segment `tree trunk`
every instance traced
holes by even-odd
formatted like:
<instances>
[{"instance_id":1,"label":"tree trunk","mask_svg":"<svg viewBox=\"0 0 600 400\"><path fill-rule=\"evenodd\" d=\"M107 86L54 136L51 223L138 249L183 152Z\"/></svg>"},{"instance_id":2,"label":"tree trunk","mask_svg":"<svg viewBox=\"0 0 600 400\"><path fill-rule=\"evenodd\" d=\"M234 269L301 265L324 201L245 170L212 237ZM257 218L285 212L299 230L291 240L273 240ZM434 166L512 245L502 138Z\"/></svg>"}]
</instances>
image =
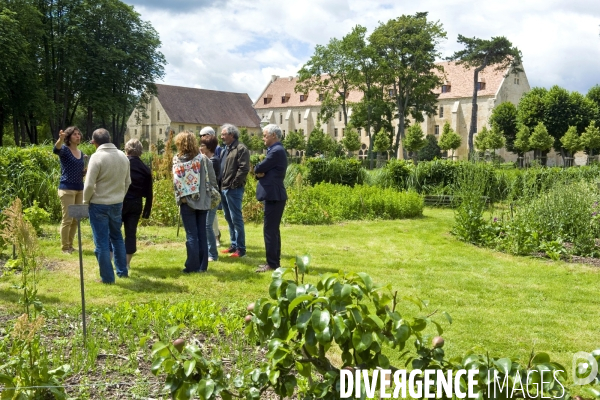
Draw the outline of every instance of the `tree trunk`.
<instances>
[{"instance_id":1,"label":"tree trunk","mask_svg":"<svg viewBox=\"0 0 600 400\"><path fill-rule=\"evenodd\" d=\"M88 105L87 109L86 126L86 138L87 140L91 140L91 138L93 130L93 111L92 107Z\"/></svg>"},{"instance_id":2,"label":"tree trunk","mask_svg":"<svg viewBox=\"0 0 600 400\"><path fill-rule=\"evenodd\" d=\"M21 142L20 140L19 129L18 119L16 115L15 116L15 112L13 109L13 132L15 144L15 146L20 146Z\"/></svg>"},{"instance_id":3,"label":"tree trunk","mask_svg":"<svg viewBox=\"0 0 600 400\"><path fill-rule=\"evenodd\" d=\"M477 101L478 89L477 85L479 72L485 68L486 64L485 62L482 66L476 68L474 72L472 104L471 121L468 137L468 144L469 158L474 151L474 145L473 138L474 140L474 135L477 131L477 120L478 108Z\"/></svg>"}]
</instances>

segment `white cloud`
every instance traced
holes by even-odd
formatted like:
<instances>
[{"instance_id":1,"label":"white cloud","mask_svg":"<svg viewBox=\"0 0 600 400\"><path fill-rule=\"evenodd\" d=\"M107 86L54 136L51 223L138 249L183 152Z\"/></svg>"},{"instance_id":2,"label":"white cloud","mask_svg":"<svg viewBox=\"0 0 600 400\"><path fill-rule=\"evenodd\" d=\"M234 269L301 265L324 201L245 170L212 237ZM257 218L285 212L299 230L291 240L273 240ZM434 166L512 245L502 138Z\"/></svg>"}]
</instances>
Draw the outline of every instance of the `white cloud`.
<instances>
[{"instance_id":1,"label":"white cloud","mask_svg":"<svg viewBox=\"0 0 600 400\"><path fill-rule=\"evenodd\" d=\"M371 31L380 23L404 14L413 14L419 11L429 11L430 20L440 20L448 34L448 39L441 44L440 49L444 57L461 48L456 39L459 33L469 37L488 39L494 36L505 36L522 51L526 71L531 85L549 87L555 84L585 93L591 86L600 83L600 30L600 3L586 0L551 0L484 2L465 0L398 2L355 0L306 0L302 2L283 2L264 0L205 1L196 10L187 2L176 3L181 7L159 8L148 3L135 9L158 30L163 44L162 50L168 62L164 82L169 84L248 93L252 99L257 98L273 74L282 76L295 75L300 67L308 60L316 44L325 44L333 37L341 38L359 23Z\"/></svg>"}]
</instances>

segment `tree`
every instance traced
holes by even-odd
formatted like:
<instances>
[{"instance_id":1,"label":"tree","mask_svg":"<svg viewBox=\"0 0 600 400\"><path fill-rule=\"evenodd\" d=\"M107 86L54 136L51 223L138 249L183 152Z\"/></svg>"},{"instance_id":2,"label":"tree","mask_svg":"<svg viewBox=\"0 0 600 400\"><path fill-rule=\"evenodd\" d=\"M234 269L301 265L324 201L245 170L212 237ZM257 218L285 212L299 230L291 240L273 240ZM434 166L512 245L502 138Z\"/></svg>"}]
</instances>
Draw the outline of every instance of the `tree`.
<instances>
[{"instance_id":1,"label":"tree","mask_svg":"<svg viewBox=\"0 0 600 400\"><path fill-rule=\"evenodd\" d=\"M285 148L290 151L295 150L304 150L306 147L306 141L304 135L296 131L290 131L286 136L283 142Z\"/></svg>"},{"instance_id":2,"label":"tree","mask_svg":"<svg viewBox=\"0 0 600 400\"><path fill-rule=\"evenodd\" d=\"M478 110L477 100L478 84L479 80L478 75L482 71L488 66L493 66L496 71L504 71L508 74L522 72L522 56L517 47L513 47L511 42L503 36L499 37L492 37L490 41L477 38L468 38L459 34L458 37L458 43L463 44L466 48L456 52L451 56L447 58L452 61L457 61L457 64L462 65L466 68L474 68L472 106L471 120L468 138L468 144L469 152L473 152L473 138L477 130L477 116Z\"/></svg>"},{"instance_id":3,"label":"tree","mask_svg":"<svg viewBox=\"0 0 600 400\"><path fill-rule=\"evenodd\" d=\"M408 129L406 136L402 142L403 147L409 152L411 153L413 161L416 165L418 162L418 151L425 146L427 142L424 137L424 134L420 125L418 124L412 124Z\"/></svg>"},{"instance_id":4,"label":"tree","mask_svg":"<svg viewBox=\"0 0 600 400\"><path fill-rule=\"evenodd\" d=\"M499 127L492 127L487 136L487 145L488 149L493 150L494 157L496 150L504 147L506 143L506 140L503 134L504 133L497 128Z\"/></svg>"},{"instance_id":5,"label":"tree","mask_svg":"<svg viewBox=\"0 0 600 400\"><path fill-rule=\"evenodd\" d=\"M544 124L541 121L535 128L529 139L529 144L530 148L534 150L537 155L533 154L537 159L541 158L543 152L551 149L555 140L549 134Z\"/></svg>"},{"instance_id":6,"label":"tree","mask_svg":"<svg viewBox=\"0 0 600 400\"><path fill-rule=\"evenodd\" d=\"M484 126L475 138L474 143L475 148L481 152L484 153L488 150L490 149L488 139L489 133L488 128Z\"/></svg>"},{"instance_id":7,"label":"tree","mask_svg":"<svg viewBox=\"0 0 600 400\"><path fill-rule=\"evenodd\" d=\"M418 153L418 161L429 161L433 160L437 158L441 158L441 149L438 143L436 136L433 134L429 134L425 136L426 144Z\"/></svg>"},{"instance_id":8,"label":"tree","mask_svg":"<svg viewBox=\"0 0 600 400\"><path fill-rule=\"evenodd\" d=\"M516 153L514 146L514 142L516 138L517 130L517 108L512 102L503 102L493 109L489 121L492 128L502 132L505 139L505 145L507 150L511 152Z\"/></svg>"},{"instance_id":9,"label":"tree","mask_svg":"<svg viewBox=\"0 0 600 400\"><path fill-rule=\"evenodd\" d=\"M460 147L462 143L461 137L455 131L451 129L450 125L447 121L444 125L441 137L439 143L440 148L445 151L452 150L451 160L454 158L454 151Z\"/></svg>"},{"instance_id":10,"label":"tree","mask_svg":"<svg viewBox=\"0 0 600 400\"><path fill-rule=\"evenodd\" d=\"M600 129L596 126L595 121L592 121L581 136L581 142L585 149L589 151L589 155L593 156L594 150L600 148Z\"/></svg>"},{"instance_id":11,"label":"tree","mask_svg":"<svg viewBox=\"0 0 600 400\"><path fill-rule=\"evenodd\" d=\"M379 153L383 153L389 151L391 146L391 141L390 136L383 128L375 134L374 145L374 150Z\"/></svg>"},{"instance_id":12,"label":"tree","mask_svg":"<svg viewBox=\"0 0 600 400\"><path fill-rule=\"evenodd\" d=\"M397 111L398 125L394 145L397 149L405 137L405 128L406 120L409 115L418 123L423 121L423 114L432 115L436 112L437 95L432 91L441 85L443 68L435 63L440 54L438 50L439 42L447 36L439 21L431 22L427 20L428 12L420 12L413 15L405 15L381 24L374 30L369 39L371 44L381 58L380 72L382 77L382 81L388 89L389 100L394 102ZM402 153L406 157L406 148Z\"/></svg>"},{"instance_id":13,"label":"tree","mask_svg":"<svg viewBox=\"0 0 600 400\"><path fill-rule=\"evenodd\" d=\"M353 60L343 44L339 39L334 38L325 46L317 45L313 55L307 63L303 65L299 72L299 77L294 91L301 93L307 93L313 89L322 97L321 104L321 108L319 112L319 120L324 121L328 121L341 106L345 125L347 125L347 97L352 86L350 74L352 70L352 65Z\"/></svg>"},{"instance_id":14,"label":"tree","mask_svg":"<svg viewBox=\"0 0 600 400\"><path fill-rule=\"evenodd\" d=\"M564 136L560 140L563 148L569 152L572 158L575 154L575 153L583 149L583 145L581 139L578 134L576 127L570 126Z\"/></svg>"},{"instance_id":15,"label":"tree","mask_svg":"<svg viewBox=\"0 0 600 400\"><path fill-rule=\"evenodd\" d=\"M323 132L324 131L316 127L310 134L308 139L306 148L306 152L308 156L313 156L318 153L323 154L333 151L336 145L331 137Z\"/></svg>"},{"instance_id":16,"label":"tree","mask_svg":"<svg viewBox=\"0 0 600 400\"><path fill-rule=\"evenodd\" d=\"M350 126L345 130L344 136L341 141L341 143L345 150L351 154L352 153L359 150L362 144L359 136L357 131L354 127Z\"/></svg>"},{"instance_id":17,"label":"tree","mask_svg":"<svg viewBox=\"0 0 600 400\"><path fill-rule=\"evenodd\" d=\"M598 110L598 115L596 118L596 120L600 119L600 85L595 85L594 87L590 88L590 89L586 95L586 97L595 103Z\"/></svg>"},{"instance_id":18,"label":"tree","mask_svg":"<svg viewBox=\"0 0 600 400\"><path fill-rule=\"evenodd\" d=\"M525 125L521 125L517 133L515 141L513 145L519 156L522 157L524 153L528 152L531 148L529 140L530 138L530 132L529 128Z\"/></svg>"}]
</instances>

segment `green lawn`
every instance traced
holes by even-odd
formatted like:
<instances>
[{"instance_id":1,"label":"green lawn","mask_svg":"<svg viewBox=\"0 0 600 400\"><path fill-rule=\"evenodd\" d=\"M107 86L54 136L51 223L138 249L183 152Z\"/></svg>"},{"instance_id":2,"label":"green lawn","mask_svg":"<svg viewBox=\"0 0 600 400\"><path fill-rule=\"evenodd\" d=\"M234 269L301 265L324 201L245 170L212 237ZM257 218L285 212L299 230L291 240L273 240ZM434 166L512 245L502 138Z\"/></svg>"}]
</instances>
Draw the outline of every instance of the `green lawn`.
<instances>
[{"instance_id":1,"label":"green lawn","mask_svg":"<svg viewBox=\"0 0 600 400\"><path fill-rule=\"evenodd\" d=\"M428 313L438 310L449 312L455 322L451 325L445 324L446 354L451 356L477 345L485 347L493 355L526 357L532 348L545 351L570 369L572 353L600 348L599 269L582 265L511 256L459 242L450 234L453 218L452 210L425 209L423 218L410 220L367 222L349 222L332 226L283 226L282 232L284 267L297 254L311 253L312 272L361 271L369 273L375 282L391 284L401 295L415 295L430 301ZM238 260L223 258L209 265L209 273L190 276L181 273L185 257L184 231L177 238L175 228L140 227L138 253L133 260L129 279L119 279L115 285L103 285L95 282L98 276L89 224L83 223L82 228L87 306L91 308L128 301L133 303L154 300L180 301L194 299L209 299L221 304L249 302L268 293L270 274L257 274L252 271L265 259L261 224L246 226L248 257ZM71 308L80 305L78 256L60 253L58 226L47 226L40 244L49 263L39 285L39 296L46 307ZM18 293L10 286L17 281L17 277L3 277L0 281L0 313L17 311ZM402 301L399 309L411 314L419 313L415 305ZM222 229L227 225L220 218Z\"/></svg>"}]
</instances>

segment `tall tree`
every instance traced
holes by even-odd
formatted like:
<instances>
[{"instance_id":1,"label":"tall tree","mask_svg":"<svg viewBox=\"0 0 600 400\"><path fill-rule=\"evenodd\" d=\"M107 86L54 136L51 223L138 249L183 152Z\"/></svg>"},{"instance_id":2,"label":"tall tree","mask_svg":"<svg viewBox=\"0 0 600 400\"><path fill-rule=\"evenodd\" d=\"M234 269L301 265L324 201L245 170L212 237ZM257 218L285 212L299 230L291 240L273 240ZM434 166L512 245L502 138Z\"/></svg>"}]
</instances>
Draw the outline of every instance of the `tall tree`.
<instances>
[{"instance_id":1,"label":"tall tree","mask_svg":"<svg viewBox=\"0 0 600 400\"><path fill-rule=\"evenodd\" d=\"M474 145L476 149L480 152L485 154L486 151L490 149L488 140L489 132L486 126L484 126L477 134L477 135L474 140Z\"/></svg>"},{"instance_id":2,"label":"tall tree","mask_svg":"<svg viewBox=\"0 0 600 400\"><path fill-rule=\"evenodd\" d=\"M347 97L352 86L350 74L352 70L352 60L341 40L332 38L326 46L317 45L313 54L307 63L303 65L299 72L299 77L294 91L301 93L307 93L311 90L315 90L321 96L321 109L319 113L319 120L326 121L333 117L336 111L341 107L343 113L344 123L347 126L348 110Z\"/></svg>"},{"instance_id":3,"label":"tall tree","mask_svg":"<svg viewBox=\"0 0 600 400\"><path fill-rule=\"evenodd\" d=\"M491 150L493 150L493 157L495 160L496 150L500 149L505 146L506 142L503 132L499 130L498 126L493 126L489 132L487 138L487 147Z\"/></svg>"},{"instance_id":4,"label":"tall tree","mask_svg":"<svg viewBox=\"0 0 600 400\"><path fill-rule=\"evenodd\" d=\"M517 130L517 108L512 102L503 102L493 109L489 119L490 125L495 129L503 133L506 143L506 149L511 152L516 153L516 151L513 145L516 138Z\"/></svg>"},{"instance_id":5,"label":"tall tree","mask_svg":"<svg viewBox=\"0 0 600 400\"><path fill-rule=\"evenodd\" d=\"M593 101L596 105L599 113L595 120L600 120L600 85L596 85L591 88L590 89L586 95L587 98Z\"/></svg>"},{"instance_id":6,"label":"tall tree","mask_svg":"<svg viewBox=\"0 0 600 400\"><path fill-rule=\"evenodd\" d=\"M413 15L405 15L381 24L376 28L368 39L381 58L380 71L382 75L382 81L389 89L389 99L394 102L397 112L398 124L394 147L399 148L401 142L405 137L405 128L406 120L409 115L413 117L417 123L423 121L423 113L433 115L436 110L437 95L432 91L442 84L441 73L443 69L440 65L436 65L435 61L440 55L438 48L439 43L446 35L441 23L428 21L426 12L419 12ZM405 149L403 149L404 159L407 155Z\"/></svg>"},{"instance_id":7,"label":"tall tree","mask_svg":"<svg viewBox=\"0 0 600 400\"><path fill-rule=\"evenodd\" d=\"M306 147L306 141L304 135L296 131L292 131L288 133L283 141L283 144L286 150L290 151L293 155L293 150L304 150Z\"/></svg>"},{"instance_id":8,"label":"tall tree","mask_svg":"<svg viewBox=\"0 0 600 400\"><path fill-rule=\"evenodd\" d=\"M437 137L433 134L428 134L425 138L426 142L425 146L419 150L418 155L418 161L429 161L433 160L437 158L441 158L441 149L438 143Z\"/></svg>"},{"instance_id":9,"label":"tall tree","mask_svg":"<svg viewBox=\"0 0 600 400\"><path fill-rule=\"evenodd\" d=\"M468 38L459 34L457 42L466 46L463 50L458 51L448 58L450 61L457 61L457 64L462 65L466 68L474 68L472 105L471 120L468 138L468 144L469 152L472 152L474 147L473 138L477 130L477 114L478 112L477 97L479 77L479 73L489 66L493 66L495 70L510 73L517 73L522 71L522 56L518 48L513 46L511 42L503 36L499 37L492 37L491 40L487 40L476 38Z\"/></svg>"}]
</instances>

